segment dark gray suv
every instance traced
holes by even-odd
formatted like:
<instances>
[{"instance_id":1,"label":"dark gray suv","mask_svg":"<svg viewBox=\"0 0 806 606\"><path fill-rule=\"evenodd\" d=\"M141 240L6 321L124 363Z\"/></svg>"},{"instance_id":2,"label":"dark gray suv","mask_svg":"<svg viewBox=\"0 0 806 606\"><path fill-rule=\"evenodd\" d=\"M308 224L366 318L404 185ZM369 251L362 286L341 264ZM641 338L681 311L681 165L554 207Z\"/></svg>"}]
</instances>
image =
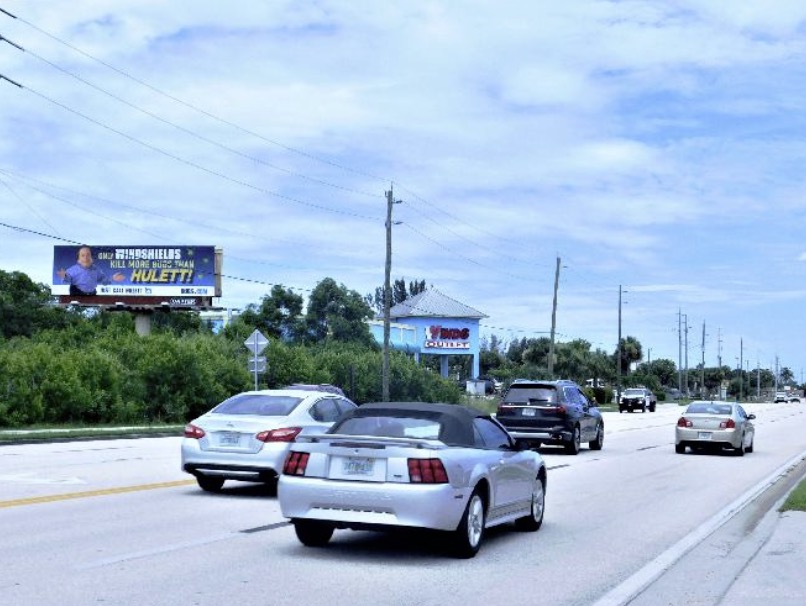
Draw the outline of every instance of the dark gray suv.
<instances>
[{"instance_id":1,"label":"dark gray suv","mask_svg":"<svg viewBox=\"0 0 806 606\"><path fill-rule=\"evenodd\" d=\"M562 445L568 454L577 455L582 443L586 441L592 450L602 450L604 437L604 423L600 411L585 395L577 383L569 380L550 381L517 379L510 385L498 407L496 418L516 440L534 448L544 445Z\"/></svg>"}]
</instances>

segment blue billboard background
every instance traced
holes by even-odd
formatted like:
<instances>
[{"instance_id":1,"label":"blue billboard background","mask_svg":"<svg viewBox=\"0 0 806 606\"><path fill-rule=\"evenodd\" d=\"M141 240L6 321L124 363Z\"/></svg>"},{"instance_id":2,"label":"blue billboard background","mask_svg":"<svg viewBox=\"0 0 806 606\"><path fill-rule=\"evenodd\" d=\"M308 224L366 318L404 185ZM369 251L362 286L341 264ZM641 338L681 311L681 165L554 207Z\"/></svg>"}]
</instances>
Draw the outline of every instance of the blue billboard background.
<instances>
[{"instance_id":1,"label":"blue billboard background","mask_svg":"<svg viewBox=\"0 0 806 606\"><path fill-rule=\"evenodd\" d=\"M91 294L102 296L134 296L175 297L216 296L215 246L190 246L186 245L150 246L71 245L54 247L54 259L52 277L52 295ZM88 253L91 257L91 265L87 265ZM89 247L89 252L80 250Z\"/></svg>"}]
</instances>

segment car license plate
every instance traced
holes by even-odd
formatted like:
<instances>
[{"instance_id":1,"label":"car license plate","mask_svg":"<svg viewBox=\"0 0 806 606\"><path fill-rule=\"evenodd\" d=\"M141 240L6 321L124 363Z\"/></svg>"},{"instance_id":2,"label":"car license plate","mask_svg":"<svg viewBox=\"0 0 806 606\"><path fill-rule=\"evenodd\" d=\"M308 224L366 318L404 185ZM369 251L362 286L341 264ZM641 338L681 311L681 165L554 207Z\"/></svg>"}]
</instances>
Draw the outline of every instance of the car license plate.
<instances>
[{"instance_id":1,"label":"car license plate","mask_svg":"<svg viewBox=\"0 0 806 606\"><path fill-rule=\"evenodd\" d=\"M374 459L364 458L348 457L343 460L343 473L346 475L372 475L374 468Z\"/></svg>"},{"instance_id":2,"label":"car license plate","mask_svg":"<svg viewBox=\"0 0 806 606\"><path fill-rule=\"evenodd\" d=\"M698 439L705 440L710 440L712 436L712 432L698 432Z\"/></svg>"},{"instance_id":3,"label":"car license plate","mask_svg":"<svg viewBox=\"0 0 806 606\"><path fill-rule=\"evenodd\" d=\"M240 439L240 434L236 432L227 432L225 433L221 433L219 437L219 445L224 446L238 446Z\"/></svg>"},{"instance_id":4,"label":"car license plate","mask_svg":"<svg viewBox=\"0 0 806 606\"><path fill-rule=\"evenodd\" d=\"M532 408L526 408L522 409L522 416L527 416L532 417L536 416L536 410Z\"/></svg>"}]
</instances>

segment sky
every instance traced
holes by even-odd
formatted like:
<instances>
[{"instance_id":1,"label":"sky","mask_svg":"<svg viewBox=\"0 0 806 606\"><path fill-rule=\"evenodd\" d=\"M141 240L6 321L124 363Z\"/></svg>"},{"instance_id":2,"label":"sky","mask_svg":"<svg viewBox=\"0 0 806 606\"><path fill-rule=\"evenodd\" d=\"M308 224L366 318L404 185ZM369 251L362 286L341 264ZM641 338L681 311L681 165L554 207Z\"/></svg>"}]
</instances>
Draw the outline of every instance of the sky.
<instances>
[{"instance_id":1,"label":"sky","mask_svg":"<svg viewBox=\"0 0 806 606\"><path fill-rule=\"evenodd\" d=\"M585 339L595 349L615 352L619 331L640 341L645 359L665 358L690 369L698 364L790 369L803 381L806 289L806 136L806 2L779 0L774 5L713 0L557 1L547 0L374 2L369 0L272 1L134 0L56 2L0 0L0 174L0 270L24 272L35 281L50 285L54 245L85 243L101 245L214 245L224 251L221 307L243 309L281 285L305 297L325 277L364 295L384 284L387 190L394 193L391 279L415 280L483 313L480 334L502 341L550 336L557 262L556 340Z\"/></svg>"}]
</instances>

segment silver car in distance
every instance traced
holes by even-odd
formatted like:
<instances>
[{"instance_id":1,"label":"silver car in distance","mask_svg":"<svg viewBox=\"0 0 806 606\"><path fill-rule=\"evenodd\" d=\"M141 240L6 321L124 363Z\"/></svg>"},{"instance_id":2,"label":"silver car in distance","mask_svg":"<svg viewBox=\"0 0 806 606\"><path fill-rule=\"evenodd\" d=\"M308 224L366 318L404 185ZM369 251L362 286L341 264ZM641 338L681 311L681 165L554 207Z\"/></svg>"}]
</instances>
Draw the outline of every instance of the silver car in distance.
<instances>
[{"instance_id":1,"label":"silver car in distance","mask_svg":"<svg viewBox=\"0 0 806 606\"><path fill-rule=\"evenodd\" d=\"M740 456L753 452L755 430L752 420L756 418L754 414L748 414L739 403L720 401L692 401L678 421L675 430L675 452L683 455L688 447L695 451L710 450L720 450L724 447L729 447Z\"/></svg>"},{"instance_id":2,"label":"silver car in distance","mask_svg":"<svg viewBox=\"0 0 806 606\"><path fill-rule=\"evenodd\" d=\"M306 546L324 546L331 538L335 529L386 530L397 528L420 528L444 532L454 555L468 559L478 553L486 528L512 522L521 530L537 531L543 522L547 478L545 464L539 453L519 447L497 420L484 413L457 405L433 403L368 403L344 414L325 435L299 435L291 447L279 480L278 497L283 515L291 520L299 540Z\"/></svg>"}]
</instances>

